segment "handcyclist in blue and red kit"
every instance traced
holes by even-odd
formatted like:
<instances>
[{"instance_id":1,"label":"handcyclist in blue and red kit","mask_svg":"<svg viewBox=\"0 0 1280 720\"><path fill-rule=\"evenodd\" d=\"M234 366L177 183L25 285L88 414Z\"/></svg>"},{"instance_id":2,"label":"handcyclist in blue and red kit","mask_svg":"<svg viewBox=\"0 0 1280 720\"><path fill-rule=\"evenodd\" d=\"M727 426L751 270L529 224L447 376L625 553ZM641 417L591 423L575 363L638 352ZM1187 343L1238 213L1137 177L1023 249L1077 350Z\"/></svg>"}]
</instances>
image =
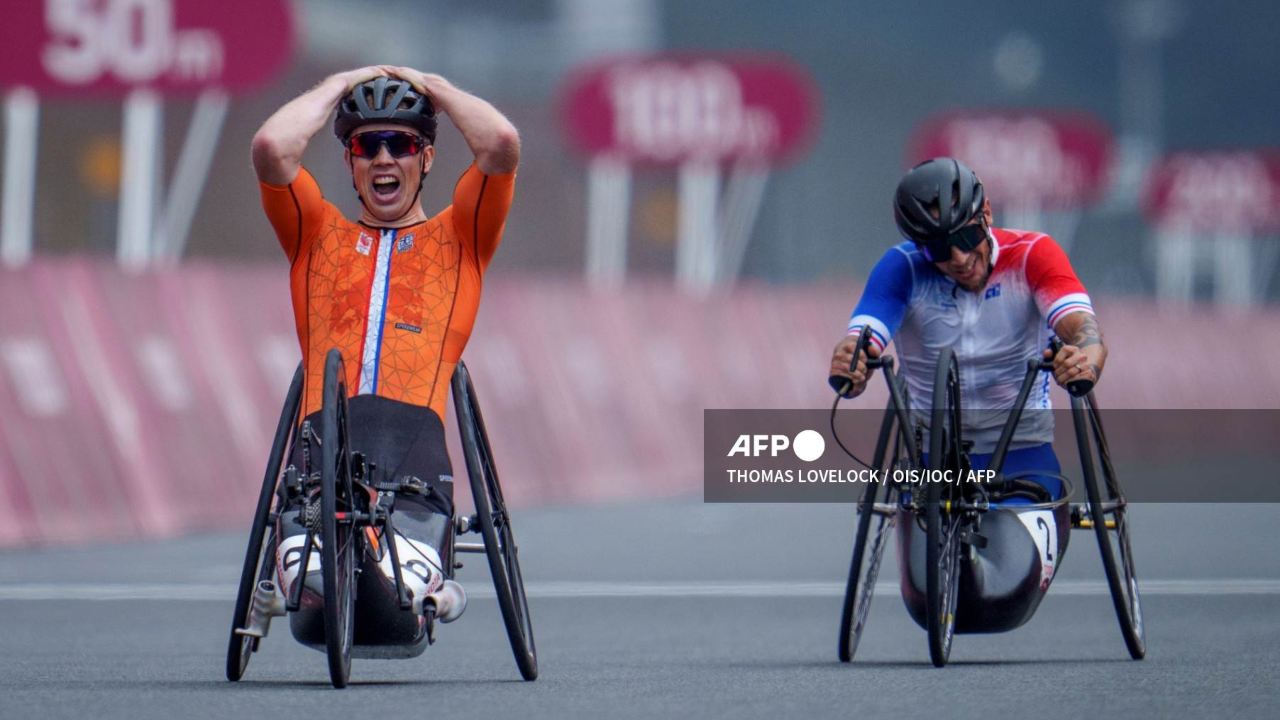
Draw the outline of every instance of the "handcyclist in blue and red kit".
<instances>
[{"instance_id":1,"label":"handcyclist in blue and red kit","mask_svg":"<svg viewBox=\"0 0 1280 720\"><path fill-rule=\"evenodd\" d=\"M952 347L959 362L964 437L974 443L970 457L974 469L986 468L1023 379L1028 358L1040 352L1053 362L1053 377L1060 386L1078 380L1098 381L1107 357L1091 300L1061 247L1045 233L992 227L992 209L977 174L962 162L946 157L928 160L910 169L898 184L894 201L895 222L906 240L888 249L872 269L862 296L849 319L848 333L834 349L829 375L850 379L848 398L863 393L867 383L866 355L878 358L892 339L896 344L898 359L915 410L928 410L936 364L942 348ZM1048 374L1028 398L1022 420L1015 432L1003 469L1006 475L1032 471L1054 500L1061 496L1060 467L1052 448L1053 426ZM871 328L867 352L853 366L853 356L862 327ZM1052 332L1065 343L1055 355L1045 349Z\"/></svg>"}]
</instances>

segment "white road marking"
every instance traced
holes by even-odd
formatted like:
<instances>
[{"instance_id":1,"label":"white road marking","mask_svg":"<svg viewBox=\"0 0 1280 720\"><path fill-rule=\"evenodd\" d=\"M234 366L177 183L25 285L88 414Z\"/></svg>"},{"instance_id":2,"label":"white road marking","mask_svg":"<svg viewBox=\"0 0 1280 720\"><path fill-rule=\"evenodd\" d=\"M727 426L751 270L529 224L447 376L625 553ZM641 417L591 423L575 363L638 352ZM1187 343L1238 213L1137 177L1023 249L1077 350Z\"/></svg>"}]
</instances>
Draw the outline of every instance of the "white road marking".
<instances>
[{"instance_id":1,"label":"white road marking","mask_svg":"<svg viewBox=\"0 0 1280 720\"><path fill-rule=\"evenodd\" d=\"M813 598L842 597L845 583L810 582L745 581L739 582L541 582L526 584L528 596L534 598L692 598L696 597L727 598ZM13 583L0 583L0 600L156 600L179 601L234 601L236 589L235 583L161 584ZM1280 578L1231 578L1184 580L1139 580L1143 596L1227 596L1280 594ZM1053 596L1100 596L1109 594L1105 581L1061 580L1054 583L1049 594ZM477 578L468 584L468 596L474 598L493 598L495 593L487 580ZM876 595L897 595L897 583L880 582L876 588Z\"/></svg>"}]
</instances>

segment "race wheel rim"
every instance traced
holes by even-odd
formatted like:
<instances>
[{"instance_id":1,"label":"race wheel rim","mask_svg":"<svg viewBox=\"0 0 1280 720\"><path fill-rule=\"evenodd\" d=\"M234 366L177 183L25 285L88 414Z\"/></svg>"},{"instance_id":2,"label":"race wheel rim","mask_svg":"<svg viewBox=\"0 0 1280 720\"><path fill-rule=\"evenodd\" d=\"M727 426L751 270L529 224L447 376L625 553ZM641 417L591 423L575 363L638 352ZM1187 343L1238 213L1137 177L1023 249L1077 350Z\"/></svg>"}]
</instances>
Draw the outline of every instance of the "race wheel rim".
<instances>
[{"instance_id":1,"label":"race wheel rim","mask_svg":"<svg viewBox=\"0 0 1280 720\"><path fill-rule=\"evenodd\" d=\"M960 499L959 489L952 483L932 483L925 489L926 593L926 624L931 662L938 668L947 664L955 627L955 614L959 576L959 527L963 519L952 501ZM940 354L935 372L932 396L928 462L930 470L959 470L961 465L959 373L958 364L952 348L944 348Z\"/></svg>"},{"instance_id":2,"label":"race wheel rim","mask_svg":"<svg viewBox=\"0 0 1280 720\"><path fill-rule=\"evenodd\" d=\"M863 585L859 595L849 653L851 657L855 651L869 615L869 611L874 594L879 569L888 538L895 524L892 516L881 516L877 523L876 533L871 550L871 555Z\"/></svg>"},{"instance_id":3,"label":"race wheel rim","mask_svg":"<svg viewBox=\"0 0 1280 720\"><path fill-rule=\"evenodd\" d=\"M536 649L523 579L518 557L518 547L514 539L514 534L496 478L487 446L482 439L480 445L482 466L485 477L489 524L492 528L500 562L496 572L502 576L501 582L508 588L512 600L510 609L513 614L512 621L522 640L523 648L512 647L516 654L525 656L521 668L523 674L536 676ZM502 609L506 611L505 603Z\"/></svg>"},{"instance_id":4,"label":"race wheel rim","mask_svg":"<svg viewBox=\"0 0 1280 720\"><path fill-rule=\"evenodd\" d=\"M1088 501L1088 505L1114 610L1130 657L1136 661L1146 656L1145 636L1139 590L1128 529L1125 500L1111 462L1105 438L1091 396L1087 398L1072 398L1072 413ZM1092 456L1095 445L1104 482L1099 482L1098 469Z\"/></svg>"},{"instance_id":5,"label":"race wheel rim","mask_svg":"<svg viewBox=\"0 0 1280 720\"><path fill-rule=\"evenodd\" d=\"M523 679L531 681L537 678L536 649L514 534L506 508L479 406L465 364L459 363L452 382L453 395L468 474L484 543L484 549L512 653Z\"/></svg>"},{"instance_id":6,"label":"race wheel rim","mask_svg":"<svg viewBox=\"0 0 1280 720\"><path fill-rule=\"evenodd\" d=\"M958 597L960 546L958 535L960 520L955 514L947 513L942 541L941 558L943 564L940 570L941 589L943 593L941 625L943 633L942 639L944 655L948 654L954 636L956 607Z\"/></svg>"},{"instance_id":7,"label":"race wheel rim","mask_svg":"<svg viewBox=\"0 0 1280 720\"><path fill-rule=\"evenodd\" d=\"M1123 570L1125 587L1131 622L1134 632L1139 640L1145 641L1145 632L1137 579L1130 545L1127 518L1127 514L1123 508L1116 510L1114 514L1116 529L1115 545L1120 557L1120 563Z\"/></svg>"},{"instance_id":8,"label":"race wheel rim","mask_svg":"<svg viewBox=\"0 0 1280 720\"><path fill-rule=\"evenodd\" d=\"M277 425L260 490L244 558L228 646L226 674L229 681L239 681L247 669L250 655L258 649L260 640L236 632L247 627L252 614L254 594L259 580L270 579L274 569L275 535L270 521L273 502L277 501L277 491L283 462L288 453L288 446L295 427L300 406L304 379L301 365L298 365L288 390Z\"/></svg>"},{"instance_id":9,"label":"race wheel rim","mask_svg":"<svg viewBox=\"0 0 1280 720\"><path fill-rule=\"evenodd\" d=\"M529 653L533 652L533 637L527 602L527 596L524 590L523 580L518 558L518 547L515 542L508 515L500 491L496 487L496 482L489 485L494 491L491 496L492 507L497 508L493 513L495 529L500 540L501 549L505 567L515 600L514 609L517 615L517 623L529 648Z\"/></svg>"},{"instance_id":10,"label":"race wheel rim","mask_svg":"<svg viewBox=\"0 0 1280 720\"><path fill-rule=\"evenodd\" d=\"M324 595L324 610L325 642L331 681L335 688L345 687L349 680L354 629L354 573L355 543L358 535L354 530L354 499L348 439L346 393L342 359L337 350L331 350L326 359L322 411L323 417L320 453L321 471L321 566Z\"/></svg>"}]
</instances>

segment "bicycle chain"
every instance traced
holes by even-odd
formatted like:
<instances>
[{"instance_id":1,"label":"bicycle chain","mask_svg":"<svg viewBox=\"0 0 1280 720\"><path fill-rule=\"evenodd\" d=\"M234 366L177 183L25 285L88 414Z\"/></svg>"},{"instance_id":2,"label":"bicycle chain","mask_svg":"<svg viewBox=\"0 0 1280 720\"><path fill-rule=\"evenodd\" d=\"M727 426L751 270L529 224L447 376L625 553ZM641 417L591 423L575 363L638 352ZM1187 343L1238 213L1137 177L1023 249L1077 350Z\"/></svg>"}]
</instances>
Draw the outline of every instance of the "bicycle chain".
<instances>
[{"instance_id":1,"label":"bicycle chain","mask_svg":"<svg viewBox=\"0 0 1280 720\"><path fill-rule=\"evenodd\" d=\"M302 523L305 527L315 533L320 533L320 502L308 501L302 511Z\"/></svg>"},{"instance_id":2,"label":"bicycle chain","mask_svg":"<svg viewBox=\"0 0 1280 720\"><path fill-rule=\"evenodd\" d=\"M321 532L321 503L318 495L313 495L304 502L304 524L306 528L317 534Z\"/></svg>"}]
</instances>

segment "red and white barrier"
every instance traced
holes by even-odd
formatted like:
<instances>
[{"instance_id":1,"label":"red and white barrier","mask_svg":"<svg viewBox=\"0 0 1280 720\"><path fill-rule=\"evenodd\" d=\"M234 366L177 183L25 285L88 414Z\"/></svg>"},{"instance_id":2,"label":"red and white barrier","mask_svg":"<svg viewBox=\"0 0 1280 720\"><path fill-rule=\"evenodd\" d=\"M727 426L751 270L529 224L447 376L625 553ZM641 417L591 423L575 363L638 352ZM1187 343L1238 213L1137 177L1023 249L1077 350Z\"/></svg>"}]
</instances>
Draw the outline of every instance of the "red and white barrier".
<instances>
[{"instance_id":1,"label":"red and white barrier","mask_svg":"<svg viewBox=\"0 0 1280 720\"><path fill-rule=\"evenodd\" d=\"M130 276L103 262L77 258L40 260L21 271L0 271L0 516L0 546L162 536L191 531L247 526L275 421L298 356L284 266L191 264L172 271ZM465 357L476 383L509 500L525 505L696 493L702 475L702 410L709 408L819 408L831 402L825 381L830 351L839 338L859 288L746 286L720 297L693 301L665 283L634 282L621 291L598 292L562 278L497 276L489 278L478 323ZM1112 355L1099 393L1108 408L1278 408L1280 398L1280 312L1269 310L1225 315L1199 310L1161 316L1152 303L1102 298L1095 302ZM864 406L882 405L878 384ZM454 448L455 473L464 475L460 453Z\"/></svg>"}]
</instances>

